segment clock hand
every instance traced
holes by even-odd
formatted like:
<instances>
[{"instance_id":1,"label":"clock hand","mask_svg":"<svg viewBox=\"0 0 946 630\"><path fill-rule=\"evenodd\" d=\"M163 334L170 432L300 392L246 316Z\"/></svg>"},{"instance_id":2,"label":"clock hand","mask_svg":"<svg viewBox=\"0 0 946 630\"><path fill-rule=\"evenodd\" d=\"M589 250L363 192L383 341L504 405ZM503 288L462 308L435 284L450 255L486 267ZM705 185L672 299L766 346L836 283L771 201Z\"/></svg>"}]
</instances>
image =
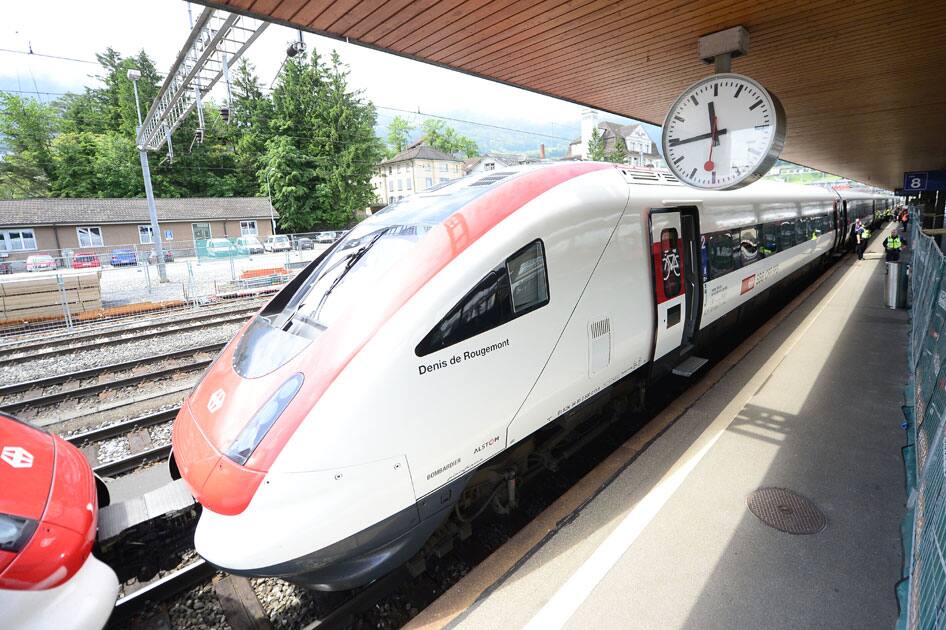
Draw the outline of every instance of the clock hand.
<instances>
[{"instance_id":1,"label":"clock hand","mask_svg":"<svg viewBox=\"0 0 946 630\"><path fill-rule=\"evenodd\" d=\"M716 129L717 122L717 118L715 112L714 102L709 100L708 105L708 109L710 124L711 131ZM719 143L718 134L713 134L713 145L718 147Z\"/></svg>"},{"instance_id":2,"label":"clock hand","mask_svg":"<svg viewBox=\"0 0 946 630\"><path fill-rule=\"evenodd\" d=\"M672 147L682 144L713 138L714 134L712 132L681 140L680 139L672 138L668 140L668 145ZM727 129L716 130L715 136L718 138L718 136L723 135L727 133Z\"/></svg>"},{"instance_id":3,"label":"clock hand","mask_svg":"<svg viewBox=\"0 0 946 630\"><path fill-rule=\"evenodd\" d=\"M717 143L718 145L717 121L716 116L711 116L711 140L709 154L708 158L704 165L704 168L707 172L715 170L715 165L712 159L713 150ZM713 111L712 102L710 104L710 111Z\"/></svg>"}]
</instances>

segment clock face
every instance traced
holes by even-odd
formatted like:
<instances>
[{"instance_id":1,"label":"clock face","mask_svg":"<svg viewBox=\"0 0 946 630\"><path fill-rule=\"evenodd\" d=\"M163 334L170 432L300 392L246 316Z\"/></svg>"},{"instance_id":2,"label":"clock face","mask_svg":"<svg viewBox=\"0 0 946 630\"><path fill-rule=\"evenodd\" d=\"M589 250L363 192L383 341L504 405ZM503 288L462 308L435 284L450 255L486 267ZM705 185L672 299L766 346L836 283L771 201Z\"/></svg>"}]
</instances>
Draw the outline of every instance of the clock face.
<instances>
[{"instance_id":1,"label":"clock face","mask_svg":"<svg viewBox=\"0 0 946 630\"><path fill-rule=\"evenodd\" d=\"M694 187L709 189L732 189L747 185L765 174L775 162L784 144L786 126L784 112L778 100L752 79L737 74L726 73L709 76L687 88L670 109L663 127L662 140L664 155L669 167L680 180Z\"/></svg>"}]
</instances>

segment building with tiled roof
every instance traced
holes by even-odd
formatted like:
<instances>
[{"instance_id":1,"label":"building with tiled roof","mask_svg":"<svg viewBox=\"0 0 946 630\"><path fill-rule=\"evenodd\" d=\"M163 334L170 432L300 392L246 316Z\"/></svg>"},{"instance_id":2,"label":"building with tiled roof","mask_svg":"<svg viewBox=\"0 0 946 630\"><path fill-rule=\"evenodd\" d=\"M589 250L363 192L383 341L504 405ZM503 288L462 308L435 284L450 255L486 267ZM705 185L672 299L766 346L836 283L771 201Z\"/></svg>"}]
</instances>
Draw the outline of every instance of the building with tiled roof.
<instances>
[{"instance_id":1,"label":"building with tiled roof","mask_svg":"<svg viewBox=\"0 0 946 630\"><path fill-rule=\"evenodd\" d=\"M420 192L447 180L455 179L463 175L463 161L454 156L417 141L393 157L380 163L372 180L378 205L388 205L416 192Z\"/></svg>"},{"instance_id":2,"label":"building with tiled roof","mask_svg":"<svg viewBox=\"0 0 946 630\"><path fill-rule=\"evenodd\" d=\"M34 198L18 200L0 200L0 259L19 259L33 253L49 253L58 257L62 250L75 250L104 252L116 247L129 246L144 249L151 245L152 237L147 201L142 198L115 199ZM267 198L251 197L247 198L163 198L155 200L160 228L167 248L192 247L192 241L215 237L237 237L243 235L257 235L261 239L273 233L273 222L276 216Z\"/></svg>"},{"instance_id":3,"label":"building with tiled roof","mask_svg":"<svg viewBox=\"0 0 946 630\"><path fill-rule=\"evenodd\" d=\"M635 166L655 167L662 168L667 167L659 151L659 141L654 139L645 126L639 123L634 123L626 125L609 121L597 121L597 113L592 110L588 110L582 113L581 131L582 135L570 143L568 157L587 159L588 143L595 128L597 128L605 143L605 153L608 154L614 151L618 137L624 137L628 155L626 163Z\"/></svg>"}]
</instances>

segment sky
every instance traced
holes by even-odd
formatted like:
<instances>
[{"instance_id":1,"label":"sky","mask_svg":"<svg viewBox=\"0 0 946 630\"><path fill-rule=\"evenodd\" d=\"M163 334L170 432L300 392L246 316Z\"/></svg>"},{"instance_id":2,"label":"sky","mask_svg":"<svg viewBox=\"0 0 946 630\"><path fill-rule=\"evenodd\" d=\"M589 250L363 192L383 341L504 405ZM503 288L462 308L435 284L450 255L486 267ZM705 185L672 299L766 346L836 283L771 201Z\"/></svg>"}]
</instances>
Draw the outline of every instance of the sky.
<instances>
[{"instance_id":1,"label":"sky","mask_svg":"<svg viewBox=\"0 0 946 630\"><path fill-rule=\"evenodd\" d=\"M459 117L469 120L512 127L534 129L538 125L557 136L574 137L579 127L581 106L340 41L304 33L306 44L326 54L334 48L350 68L350 87L361 89L378 108L381 115L388 108ZM166 74L189 33L188 4L182 0L33 0L4 6L4 20L0 27L0 49L23 51L95 61L95 54L110 46L127 56L143 48L155 59L159 72ZM100 71L96 65L0 51L0 89L45 92L81 91L83 86L95 84L90 77ZM271 24L247 53L265 86L270 86L285 56L286 45L297 37L297 31ZM195 19L205 7L194 4L191 9ZM629 121L609 114L598 119Z\"/></svg>"}]
</instances>

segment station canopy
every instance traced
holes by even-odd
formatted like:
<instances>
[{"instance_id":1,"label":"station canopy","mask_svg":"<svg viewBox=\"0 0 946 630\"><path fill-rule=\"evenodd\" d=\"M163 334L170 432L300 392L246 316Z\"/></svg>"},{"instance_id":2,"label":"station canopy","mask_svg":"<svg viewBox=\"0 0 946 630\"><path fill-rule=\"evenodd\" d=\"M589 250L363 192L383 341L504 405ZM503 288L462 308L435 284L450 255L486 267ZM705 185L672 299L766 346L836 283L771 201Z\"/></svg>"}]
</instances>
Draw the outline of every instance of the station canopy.
<instances>
[{"instance_id":1,"label":"station canopy","mask_svg":"<svg viewBox=\"0 0 946 630\"><path fill-rule=\"evenodd\" d=\"M686 86L714 70L697 59L698 37L741 24L750 32L749 54L733 61L732 71L753 77L778 96L787 111L788 133L783 159L888 189L901 187L904 171L946 168L946 7L943 2L795 0L646 1L566 0L224 0L203 3L360 44L626 116L660 124L670 104Z\"/></svg>"}]
</instances>

